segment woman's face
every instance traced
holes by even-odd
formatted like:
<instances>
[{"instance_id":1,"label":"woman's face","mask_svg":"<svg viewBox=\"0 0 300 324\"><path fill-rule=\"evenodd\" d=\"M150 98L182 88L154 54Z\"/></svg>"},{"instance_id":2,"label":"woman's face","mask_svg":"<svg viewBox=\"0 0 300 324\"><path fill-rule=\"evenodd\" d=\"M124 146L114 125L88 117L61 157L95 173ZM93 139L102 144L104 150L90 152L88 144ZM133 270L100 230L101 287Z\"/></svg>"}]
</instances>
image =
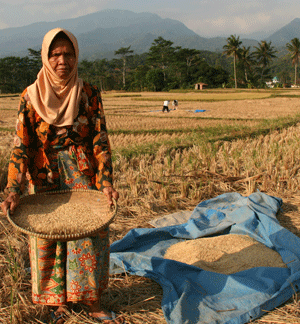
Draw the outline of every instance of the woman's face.
<instances>
[{"instance_id":1,"label":"woman's face","mask_svg":"<svg viewBox=\"0 0 300 324\"><path fill-rule=\"evenodd\" d=\"M58 77L63 79L67 79L72 71L75 65L76 59L74 50L71 42L65 39L56 39L51 45L49 52L49 63L52 68Z\"/></svg>"}]
</instances>

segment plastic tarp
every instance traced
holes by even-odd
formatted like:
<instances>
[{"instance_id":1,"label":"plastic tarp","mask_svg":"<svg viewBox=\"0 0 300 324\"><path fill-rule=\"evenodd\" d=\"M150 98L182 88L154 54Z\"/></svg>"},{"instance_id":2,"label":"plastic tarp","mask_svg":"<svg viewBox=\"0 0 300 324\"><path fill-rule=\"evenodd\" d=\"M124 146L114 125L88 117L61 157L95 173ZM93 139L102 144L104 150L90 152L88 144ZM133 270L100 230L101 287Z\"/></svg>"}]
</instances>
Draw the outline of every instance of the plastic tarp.
<instances>
[{"instance_id":1,"label":"plastic tarp","mask_svg":"<svg viewBox=\"0 0 300 324\"><path fill-rule=\"evenodd\" d=\"M284 303L299 290L300 282L300 239L292 233L280 225L276 218L276 214L282 204L282 200L257 191L246 198L237 193L224 194L212 199L202 202L196 206L188 221L184 224L159 228L140 228L131 230L120 240L113 243L111 247L111 273L120 273L124 270L131 274L151 278L160 284L163 289L162 309L167 322L172 324L221 323L236 324L247 323ZM246 270L229 275L206 271L194 266L163 258L165 252L169 246L184 240L227 234L244 234L253 238L279 253L289 268L269 267L259 267Z\"/></svg>"},{"instance_id":2,"label":"plastic tarp","mask_svg":"<svg viewBox=\"0 0 300 324\"><path fill-rule=\"evenodd\" d=\"M162 227L174 225L179 225L184 223L187 222L190 217L192 213L192 211L186 210L184 211L180 211L158 218L150 220L149 223L152 226L157 228L158 227Z\"/></svg>"}]
</instances>

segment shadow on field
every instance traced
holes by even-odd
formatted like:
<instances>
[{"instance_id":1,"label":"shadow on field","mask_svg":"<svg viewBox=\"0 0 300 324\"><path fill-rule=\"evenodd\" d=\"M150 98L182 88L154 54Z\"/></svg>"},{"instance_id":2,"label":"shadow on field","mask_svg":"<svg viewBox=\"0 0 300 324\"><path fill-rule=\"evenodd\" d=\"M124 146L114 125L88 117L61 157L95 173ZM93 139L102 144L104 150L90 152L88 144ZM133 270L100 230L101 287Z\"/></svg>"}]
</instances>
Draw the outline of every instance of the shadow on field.
<instances>
[{"instance_id":1,"label":"shadow on field","mask_svg":"<svg viewBox=\"0 0 300 324\"><path fill-rule=\"evenodd\" d=\"M287 199L287 201L284 200L283 204L277 215L277 218L280 224L291 232L299 237L300 237L300 222L299 211L300 201Z\"/></svg>"}]
</instances>

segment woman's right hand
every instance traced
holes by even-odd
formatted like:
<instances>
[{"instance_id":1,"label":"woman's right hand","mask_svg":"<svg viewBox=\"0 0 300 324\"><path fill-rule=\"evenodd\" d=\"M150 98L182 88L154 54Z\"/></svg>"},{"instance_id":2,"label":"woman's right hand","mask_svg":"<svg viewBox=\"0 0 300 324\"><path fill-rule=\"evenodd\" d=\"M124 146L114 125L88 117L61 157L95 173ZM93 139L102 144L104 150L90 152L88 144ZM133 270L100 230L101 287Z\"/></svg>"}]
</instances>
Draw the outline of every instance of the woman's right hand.
<instances>
[{"instance_id":1,"label":"woman's right hand","mask_svg":"<svg viewBox=\"0 0 300 324\"><path fill-rule=\"evenodd\" d=\"M12 192L10 192L8 196L1 204L1 208L3 212L6 216L7 212L8 208L9 209L11 214L13 214L13 213L19 204L20 202L20 198L19 194Z\"/></svg>"}]
</instances>

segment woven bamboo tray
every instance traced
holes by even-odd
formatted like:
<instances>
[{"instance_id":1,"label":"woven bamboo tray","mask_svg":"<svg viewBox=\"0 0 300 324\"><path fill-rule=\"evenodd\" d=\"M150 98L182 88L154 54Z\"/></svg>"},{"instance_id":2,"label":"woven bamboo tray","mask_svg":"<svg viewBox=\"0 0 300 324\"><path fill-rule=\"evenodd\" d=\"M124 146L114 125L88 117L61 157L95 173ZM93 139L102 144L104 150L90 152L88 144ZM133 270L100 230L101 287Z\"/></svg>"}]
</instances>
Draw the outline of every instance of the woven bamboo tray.
<instances>
[{"instance_id":1,"label":"woven bamboo tray","mask_svg":"<svg viewBox=\"0 0 300 324\"><path fill-rule=\"evenodd\" d=\"M23 233L45 239L61 241L67 241L80 239L86 237L95 235L113 222L117 213L117 202L113 199L114 205L109 207L106 196L102 192L95 190L73 189L71 190L64 190L47 192L24 196L20 198L20 204L11 216L8 209L7 217L14 228Z\"/></svg>"}]
</instances>

